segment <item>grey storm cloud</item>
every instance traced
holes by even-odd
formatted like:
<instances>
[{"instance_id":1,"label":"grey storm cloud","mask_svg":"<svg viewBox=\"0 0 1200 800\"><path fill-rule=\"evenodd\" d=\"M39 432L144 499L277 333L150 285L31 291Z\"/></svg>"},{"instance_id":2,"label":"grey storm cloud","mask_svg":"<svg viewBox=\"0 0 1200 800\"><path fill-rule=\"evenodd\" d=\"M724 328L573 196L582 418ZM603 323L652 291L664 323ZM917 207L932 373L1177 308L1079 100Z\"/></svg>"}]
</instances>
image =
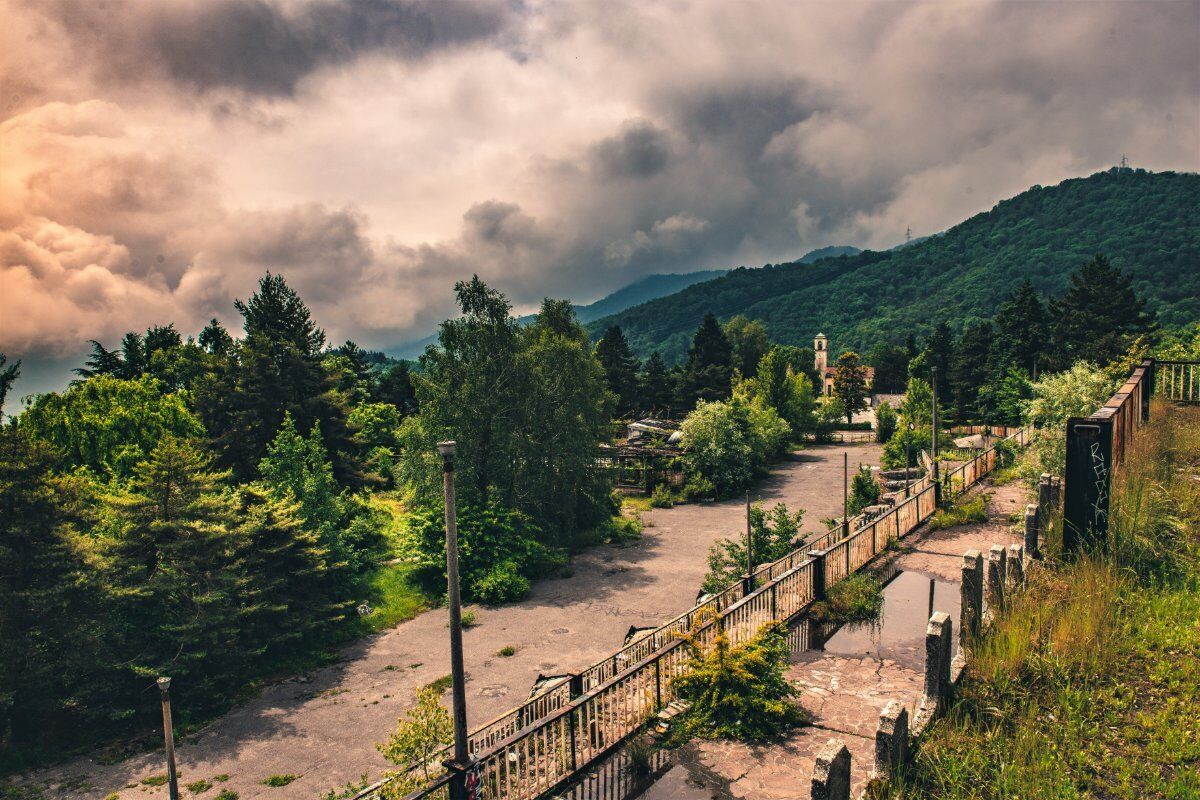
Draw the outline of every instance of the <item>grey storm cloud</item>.
<instances>
[{"instance_id":1,"label":"grey storm cloud","mask_svg":"<svg viewBox=\"0 0 1200 800\"><path fill-rule=\"evenodd\" d=\"M905 235L934 233L1027 188L1106 168L1127 152L1136 167L1195 170L1200 166L1200 10L1198 2L795 3L790 0L506 3L446 0L57 0L0 0L15 24L0 33L0 77L28 88L0 125L0 265L0 351L69 350L86 340L169 320L190 331L214 315L226 318L267 268L295 283L331 335L379 348L422 337L453 311L453 282L477 272L526 312L546 295L586 302L646 274L779 262L824 245L893 246Z\"/></svg>"},{"instance_id":2,"label":"grey storm cloud","mask_svg":"<svg viewBox=\"0 0 1200 800\"><path fill-rule=\"evenodd\" d=\"M668 137L663 130L644 120L637 120L625 124L618 134L604 139L593 146L592 155L595 163L601 174L610 177L622 177L645 178L660 172L667 167L670 155Z\"/></svg>"},{"instance_id":3,"label":"grey storm cloud","mask_svg":"<svg viewBox=\"0 0 1200 800\"><path fill-rule=\"evenodd\" d=\"M490 37L502 31L511 16L506 4L489 0L311 0L289 4L271 0L188 0L184 2L161 2L157 0L55 0L33 0L30 5L61 26L81 58L116 80L137 82L146 76L148 67L157 68L167 79L194 90L231 89L267 96L291 96L300 81L320 67L345 64L371 52L386 52L391 58L414 59L437 50Z\"/></svg>"}]
</instances>

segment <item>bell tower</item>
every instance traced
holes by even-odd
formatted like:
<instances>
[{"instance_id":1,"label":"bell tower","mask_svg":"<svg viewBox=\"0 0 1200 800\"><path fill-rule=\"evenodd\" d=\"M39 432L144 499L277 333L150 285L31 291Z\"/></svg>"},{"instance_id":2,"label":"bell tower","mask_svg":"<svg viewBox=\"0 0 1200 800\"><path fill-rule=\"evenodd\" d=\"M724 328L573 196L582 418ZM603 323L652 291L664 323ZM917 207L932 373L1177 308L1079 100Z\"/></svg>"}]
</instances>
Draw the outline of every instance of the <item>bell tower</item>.
<instances>
[{"instance_id":1,"label":"bell tower","mask_svg":"<svg viewBox=\"0 0 1200 800\"><path fill-rule=\"evenodd\" d=\"M826 336L822 333L818 333L814 340L813 350L815 355L814 368L823 378L828 362L828 344Z\"/></svg>"}]
</instances>

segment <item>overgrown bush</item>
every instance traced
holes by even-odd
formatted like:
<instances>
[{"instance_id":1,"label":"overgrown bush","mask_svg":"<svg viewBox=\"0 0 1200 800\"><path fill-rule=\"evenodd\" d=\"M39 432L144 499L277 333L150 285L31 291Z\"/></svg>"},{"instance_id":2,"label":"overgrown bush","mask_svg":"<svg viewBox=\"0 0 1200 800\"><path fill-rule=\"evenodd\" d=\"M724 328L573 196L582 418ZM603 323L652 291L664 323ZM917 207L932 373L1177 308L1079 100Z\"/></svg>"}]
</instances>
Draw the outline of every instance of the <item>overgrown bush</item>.
<instances>
[{"instance_id":1,"label":"overgrown bush","mask_svg":"<svg viewBox=\"0 0 1200 800\"><path fill-rule=\"evenodd\" d=\"M880 443L885 443L891 439L895 432L899 423L897 414L888 402L882 401L875 411L875 440Z\"/></svg>"},{"instance_id":2,"label":"overgrown bush","mask_svg":"<svg viewBox=\"0 0 1200 800\"><path fill-rule=\"evenodd\" d=\"M868 506L877 504L882 496L882 487L875 477L869 466L860 464L851 482L850 493L848 500L848 512L851 517L858 515L862 510Z\"/></svg>"},{"instance_id":3,"label":"overgrown bush","mask_svg":"<svg viewBox=\"0 0 1200 800\"><path fill-rule=\"evenodd\" d=\"M675 497L670 487L665 484L660 484L655 487L650 496L649 503L652 508L672 508L675 503Z\"/></svg>"},{"instance_id":4,"label":"overgrown bush","mask_svg":"<svg viewBox=\"0 0 1200 800\"><path fill-rule=\"evenodd\" d=\"M712 651L705 655L694 649L691 671L675 679L675 685L680 696L693 705L674 735L757 741L780 735L808 719L795 700L799 693L784 676L789 651L785 636L779 628L769 627L750 640L738 646L731 646L725 633L718 634Z\"/></svg>"},{"instance_id":5,"label":"overgrown bush","mask_svg":"<svg viewBox=\"0 0 1200 800\"><path fill-rule=\"evenodd\" d=\"M768 512L760 505L753 505L750 511L752 558L754 567L780 559L795 548L800 532L804 511L790 512L784 504L779 503ZM711 545L708 558L709 569L701 589L708 593L717 593L739 579L747 567L745 540L745 536L721 539Z\"/></svg>"},{"instance_id":6,"label":"overgrown bush","mask_svg":"<svg viewBox=\"0 0 1200 800\"><path fill-rule=\"evenodd\" d=\"M878 576L870 573L861 572L851 574L828 589L827 598L814 604L812 610L813 617L819 621L829 623L845 623L869 621L877 618L883 606L883 585Z\"/></svg>"},{"instance_id":7,"label":"overgrown bush","mask_svg":"<svg viewBox=\"0 0 1200 800\"><path fill-rule=\"evenodd\" d=\"M699 475L711 482L720 497L729 496L766 472L769 462L783 453L791 434L787 424L773 409L757 402L749 402L736 396L726 402L700 402L694 411L687 416L681 426L685 464L692 475Z\"/></svg>"},{"instance_id":8,"label":"overgrown bush","mask_svg":"<svg viewBox=\"0 0 1200 800\"><path fill-rule=\"evenodd\" d=\"M563 554L541 544L542 532L526 514L490 502L487 506L467 505L460 508L458 516L459 567L465 598L488 602L508 602L521 598L528 590L530 580L566 563ZM414 511L409 522L409 533L412 549L417 555L413 578L429 592L440 595L446 591L444 518L442 510L426 508ZM487 600L477 595L480 590L486 594Z\"/></svg>"},{"instance_id":9,"label":"overgrown bush","mask_svg":"<svg viewBox=\"0 0 1200 800\"><path fill-rule=\"evenodd\" d=\"M1088 362L1078 362L1068 370L1046 376L1033 385L1034 396L1027 406L1026 422L1038 428L1023 464L1022 472L1025 479L1034 480L1043 472L1062 476L1065 470L1066 447L1064 430L1067 418L1087 416L1096 411L1108 400L1114 389L1112 382L1103 370Z\"/></svg>"}]
</instances>

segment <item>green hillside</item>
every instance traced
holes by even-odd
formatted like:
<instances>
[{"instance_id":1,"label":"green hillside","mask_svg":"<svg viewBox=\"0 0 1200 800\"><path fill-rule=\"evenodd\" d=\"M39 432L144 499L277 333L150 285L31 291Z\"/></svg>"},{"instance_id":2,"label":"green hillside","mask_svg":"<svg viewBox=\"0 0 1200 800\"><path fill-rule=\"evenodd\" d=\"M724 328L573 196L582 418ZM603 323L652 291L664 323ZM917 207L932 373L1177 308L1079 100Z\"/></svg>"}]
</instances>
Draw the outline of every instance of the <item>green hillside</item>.
<instances>
[{"instance_id":1,"label":"green hillside","mask_svg":"<svg viewBox=\"0 0 1200 800\"><path fill-rule=\"evenodd\" d=\"M941 320L958 329L973 321L991 318L1002 299L1026 277L1044 294L1057 295L1067 287L1069 274L1098 252L1134 276L1134 289L1148 299L1164 324L1172 325L1200 319L1200 174L1115 169L1048 187L1037 186L932 238L899 249L823 259L811 264L793 263L743 269L593 322L588 326L595 336L610 324L619 324L640 357L658 349L669 362L681 360L691 336L707 311L724 320L738 313L763 320L775 341L807 345L818 331L828 334L836 348L866 349L878 341L901 342L909 333L926 334Z\"/></svg>"}]
</instances>

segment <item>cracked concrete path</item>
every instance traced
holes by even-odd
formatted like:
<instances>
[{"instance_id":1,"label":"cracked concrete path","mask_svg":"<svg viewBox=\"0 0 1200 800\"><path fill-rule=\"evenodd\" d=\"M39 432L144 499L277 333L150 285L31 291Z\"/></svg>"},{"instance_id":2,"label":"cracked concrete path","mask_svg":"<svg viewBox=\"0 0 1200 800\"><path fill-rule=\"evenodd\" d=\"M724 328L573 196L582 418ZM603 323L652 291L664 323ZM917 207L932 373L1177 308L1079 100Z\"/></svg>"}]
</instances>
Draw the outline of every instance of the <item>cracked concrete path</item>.
<instances>
[{"instance_id":1,"label":"cracked concrete path","mask_svg":"<svg viewBox=\"0 0 1200 800\"><path fill-rule=\"evenodd\" d=\"M177 751L182 783L228 774L228 781L195 798L201 800L227 788L242 798L311 799L364 774L375 780L389 766L374 748L393 731L398 717L411 705L415 689L449 672L445 609L435 609L384 633L350 644L338 664L266 687L259 696L219 718L180 743ZM743 502L688 504L643 514L648 526L641 542L630 547L598 547L573 558L571 578L540 581L522 603L477 611L478 625L464 633L470 726L476 726L504 712L525 698L536 676L585 668L619 647L629 627L662 623L691 607L704 574L708 548L715 540L744 532ZM840 514L842 498L842 453L849 453L850 463L878 463L879 445L815 446L776 466L752 494L754 501L806 509L804 530L817 530L821 519ZM116 791L121 798L154 799L166 797L166 788L141 785L141 779L165 772L161 755L155 751L109 765L85 757L17 779L48 787L47 797L103 798ZM268 788L260 782L277 773L302 776L284 788ZM494 654L508 645L517 653L505 659Z\"/></svg>"},{"instance_id":2,"label":"cracked concrete path","mask_svg":"<svg viewBox=\"0 0 1200 800\"><path fill-rule=\"evenodd\" d=\"M1015 483L999 487L985 485L979 490L988 493L988 521L934 531L926 527L905 539L906 549L880 562L882 574L897 574L885 589L885 605L879 621L841 628L819 649L795 653L787 675L800 692L800 702L814 719L814 726L797 729L782 741L756 745L728 742L695 741L679 749L676 765L643 795L643 800L788 800L807 796L817 754L831 738L843 740L852 756L852 797L861 792L873 768L875 735L881 710L892 699L904 702L912 719L924 687L924 636L932 597L933 610L949 613L957 629L962 556L969 548L986 552L994 544L1007 545L1023 541L1015 527L1027 501L1025 487ZM957 654L957 630L952 645Z\"/></svg>"}]
</instances>

